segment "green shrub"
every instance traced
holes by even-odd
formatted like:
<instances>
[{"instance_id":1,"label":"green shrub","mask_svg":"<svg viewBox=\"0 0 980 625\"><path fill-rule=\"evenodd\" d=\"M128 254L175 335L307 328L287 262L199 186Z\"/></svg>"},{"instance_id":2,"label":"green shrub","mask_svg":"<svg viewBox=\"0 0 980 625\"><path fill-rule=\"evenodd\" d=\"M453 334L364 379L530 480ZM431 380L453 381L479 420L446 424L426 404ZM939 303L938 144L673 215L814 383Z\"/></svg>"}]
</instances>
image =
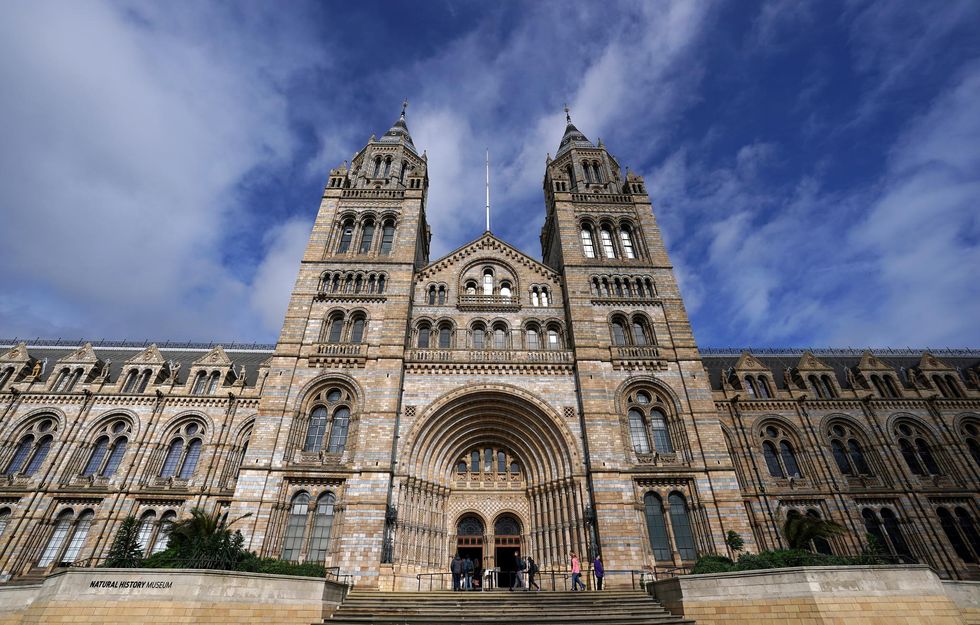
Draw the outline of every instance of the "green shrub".
<instances>
[{"instance_id":1,"label":"green shrub","mask_svg":"<svg viewBox=\"0 0 980 625\"><path fill-rule=\"evenodd\" d=\"M295 563L274 558L261 558L251 553L237 564L234 570L250 572L300 576L325 577L325 567L318 563Z\"/></svg>"},{"instance_id":2,"label":"green shrub","mask_svg":"<svg viewBox=\"0 0 980 625\"><path fill-rule=\"evenodd\" d=\"M110 548L103 566L113 568L133 568L142 566L143 556L143 550L139 540L139 530L140 522L133 516L128 516L123 520Z\"/></svg>"},{"instance_id":3,"label":"green shrub","mask_svg":"<svg viewBox=\"0 0 980 625\"><path fill-rule=\"evenodd\" d=\"M716 555L706 555L698 559L692 570L692 574L699 574L729 572L734 570L734 564L732 560L724 556Z\"/></svg>"},{"instance_id":4,"label":"green shrub","mask_svg":"<svg viewBox=\"0 0 980 625\"><path fill-rule=\"evenodd\" d=\"M889 560L875 553L866 552L856 556L842 556L821 554L801 549L785 549L762 552L755 554L743 552L735 562L725 556L707 555L699 558L692 570L691 574L699 574L785 568L807 566L840 566L889 564Z\"/></svg>"}]
</instances>

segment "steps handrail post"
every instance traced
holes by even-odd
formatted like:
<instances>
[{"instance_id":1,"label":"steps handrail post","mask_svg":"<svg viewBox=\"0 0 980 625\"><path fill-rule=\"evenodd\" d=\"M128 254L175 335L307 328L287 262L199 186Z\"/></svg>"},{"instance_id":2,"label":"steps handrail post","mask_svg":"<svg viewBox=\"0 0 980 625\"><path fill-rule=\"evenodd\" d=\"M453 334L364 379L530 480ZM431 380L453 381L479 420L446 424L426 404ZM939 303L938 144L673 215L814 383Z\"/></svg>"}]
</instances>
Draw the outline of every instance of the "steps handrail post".
<instances>
[{"instance_id":1,"label":"steps handrail post","mask_svg":"<svg viewBox=\"0 0 980 625\"><path fill-rule=\"evenodd\" d=\"M417 592L421 592L421 574L416 574L418 586L417 584Z\"/></svg>"}]
</instances>

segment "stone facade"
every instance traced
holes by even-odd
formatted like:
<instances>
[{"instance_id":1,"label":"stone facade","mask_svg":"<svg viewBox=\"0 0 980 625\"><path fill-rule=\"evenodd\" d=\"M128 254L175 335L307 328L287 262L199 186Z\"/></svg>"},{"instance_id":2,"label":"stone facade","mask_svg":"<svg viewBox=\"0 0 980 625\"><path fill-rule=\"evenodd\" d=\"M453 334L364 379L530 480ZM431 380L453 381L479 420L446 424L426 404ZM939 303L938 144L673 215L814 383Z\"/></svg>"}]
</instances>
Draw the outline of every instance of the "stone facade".
<instances>
[{"instance_id":1,"label":"stone facade","mask_svg":"<svg viewBox=\"0 0 980 625\"><path fill-rule=\"evenodd\" d=\"M0 568L4 577L34 575L68 564L100 560L125 515L142 519L148 553L166 545L166 519L185 515L195 506L250 515L238 524L253 551L286 559L322 561L372 588L412 586L418 573L443 571L457 549L507 571L514 550L534 554L542 569L565 569L569 552L602 553L607 568L669 570L691 564L699 553L727 553L725 535L738 531L750 551L780 545L777 527L792 510L833 518L852 531L819 548L848 554L862 550L868 530L897 557L927 563L948 578L977 578L977 494L980 475L978 352L910 354L699 352L642 177L623 171L602 143L592 144L569 120L558 150L545 164L541 263L489 233L430 263L426 215L427 159L413 143L403 116L329 176L277 343L272 346L6 344L0 358Z\"/></svg>"}]
</instances>

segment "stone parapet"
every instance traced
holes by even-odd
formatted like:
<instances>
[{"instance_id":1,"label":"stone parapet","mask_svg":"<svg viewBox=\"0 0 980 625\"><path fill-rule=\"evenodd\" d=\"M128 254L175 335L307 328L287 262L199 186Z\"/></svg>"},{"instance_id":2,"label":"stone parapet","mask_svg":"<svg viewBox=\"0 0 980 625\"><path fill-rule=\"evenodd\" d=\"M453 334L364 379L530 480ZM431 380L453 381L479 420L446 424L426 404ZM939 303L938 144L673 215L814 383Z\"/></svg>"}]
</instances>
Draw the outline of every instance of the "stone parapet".
<instances>
[{"instance_id":1,"label":"stone parapet","mask_svg":"<svg viewBox=\"0 0 980 625\"><path fill-rule=\"evenodd\" d=\"M684 576L654 582L650 587L651 593L673 614L696 620L699 625L726 625L772 623L810 624L837 623L932 625L961 625L978 622L967 618L968 607L976 608L978 603L977 588L948 588L930 568L921 565L895 566L799 567L795 568Z\"/></svg>"}]
</instances>

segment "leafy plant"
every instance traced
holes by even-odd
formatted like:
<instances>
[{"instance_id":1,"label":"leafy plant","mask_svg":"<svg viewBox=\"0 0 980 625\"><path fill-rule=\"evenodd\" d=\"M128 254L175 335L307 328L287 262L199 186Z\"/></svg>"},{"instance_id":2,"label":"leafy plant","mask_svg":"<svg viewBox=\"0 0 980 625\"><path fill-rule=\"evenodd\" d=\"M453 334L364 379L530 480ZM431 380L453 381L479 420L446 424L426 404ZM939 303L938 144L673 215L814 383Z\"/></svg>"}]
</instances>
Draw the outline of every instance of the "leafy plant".
<instances>
[{"instance_id":1,"label":"leafy plant","mask_svg":"<svg viewBox=\"0 0 980 625\"><path fill-rule=\"evenodd\" d=\"M796 514L788 517L782 526L782 532L790 550L803 550L810 551L813 541L826 540L848 531L845 527L833 521L818 518L807 515Z\"/></svg>"},{"instance_id":2,"label":"leafy plant","mask_svg":"<svg viewBox=\"0 0 980 625\"><path fill-rule=\"evenodd\" d=\"M182 566L198 568L231 570L249 554L244 548L244 539L239 531L232 531L231 526L249 514L229 522L227 512L210 514L199 508L192 508L190 517L173 523L170 528L167 550L158 555L160 562L178 562Z\"/></svg>"},{"instance_id":3,"label":"leafy plant","mask_svg":"<svg viewBox=\"0 0 980 625\"><path fill-rule=\"evenodd\" d=\"M739 533L729 529L725 539L726 545L730 548L733 553L737 554L744 549L744 541Z\"/></svg>"},{"instance_id":4,"label":"leafy plant","mask_svg":"<svg viewBox=\"0 0 980 625\"><path fill-rule=\"evenodd\" d=\"M137 518L133 516L128 516L122 522L119 529L114 538L103 566L117 568L133 568L142 566L143 558L143 549L139 542L139 528L140 524Z\"/></svg>"}]
</instances>

